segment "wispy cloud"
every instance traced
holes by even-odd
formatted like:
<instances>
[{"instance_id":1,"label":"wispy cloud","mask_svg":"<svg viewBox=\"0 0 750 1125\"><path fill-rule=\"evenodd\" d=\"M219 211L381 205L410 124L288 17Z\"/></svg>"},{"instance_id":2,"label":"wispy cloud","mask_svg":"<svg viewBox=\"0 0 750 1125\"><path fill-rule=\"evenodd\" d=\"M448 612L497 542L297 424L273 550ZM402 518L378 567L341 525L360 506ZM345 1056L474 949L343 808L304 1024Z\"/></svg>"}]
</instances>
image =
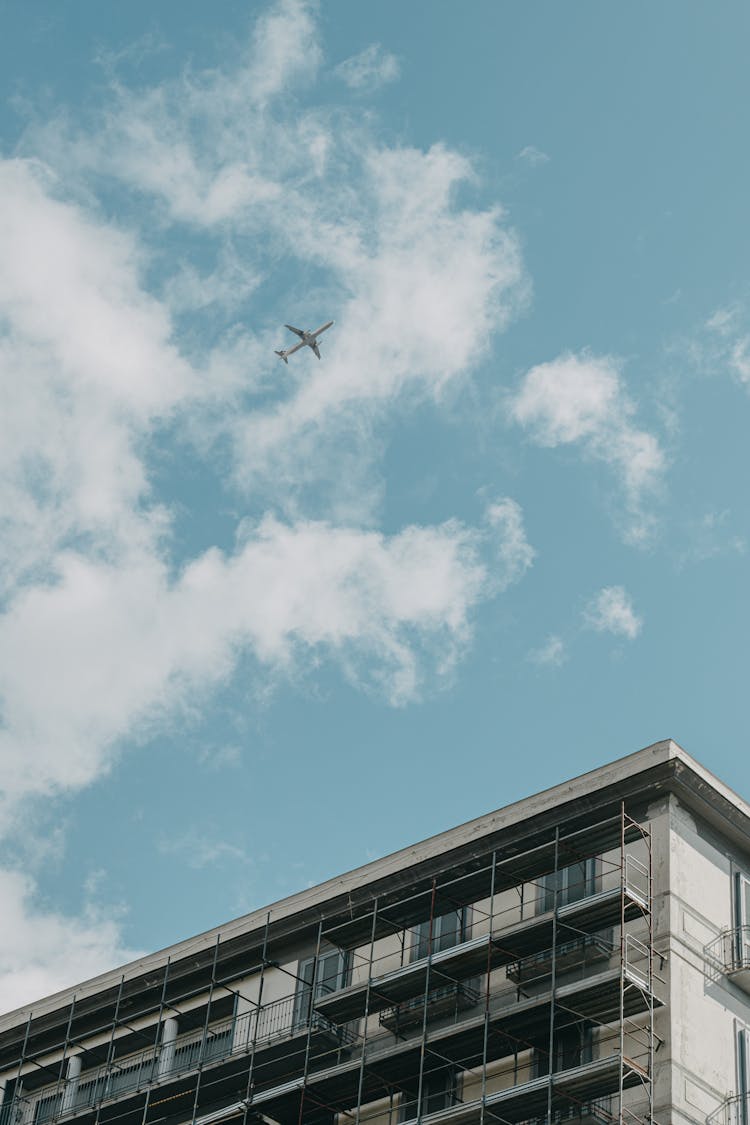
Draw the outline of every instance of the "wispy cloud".
<instances>
[{"instance_id":1,"label":"wispy cloud","mask_svg":"<svg viewBox=\"0 0 750 1125\"><path fill-rule=\"evenodd\" d=\"M209 769L216 771L224 769L235 769L241 766L243 758L242 750L238 745L228 744L217 747L213 746L202 747L198 754L199 761Z\"/></svg>"},{"instance_id":2,"label":"wispy cloud","mask_svg":"<svg viewBox=\"0 0 750 1125\"><path fill-rule=\"evenodd\" d=\"M724 366L739 383L750 388L750 305L738 301L716 310L707 321L705 326L707 338L700 349L707 353L712 366Z\"/></svg>"},{"instance_id":3,"label":"wispy cloud","mask_svg":"<svg viewBox=\"0 0 750 1125\"><path fill-rule=\"evenodd\" d=\"M398 60L391 52L385 51L379 43L375 43L337 65L334 72L350 89L372 91L383 85L397 80L400 74L400 68Z\"/></svg>"},{"instance_id":4,"label":"wispy cloud","mask_svg":"<svg viewBox=\"0 0 750 1125\"><path fill-rule=\"evenodd\" d=\"M633 641L642 630L643 620L635 613L630 596L622 586L603 587L590 601L584 611L584 623L598 632L607 632Z\"/></svg>"},{"instance_id":5,"label":"wispy cloud","mask_svg":"<svg viewBox=\"0 0 750 1125\"><path fill-rule=\"evenodd\" d=\"M551 159L547 153L532 145L527 145L516 154L516 160L523 162L533 167L541 166L549 162Z\"/></svg>"},{"instance_id":6,"label":"wispy cloud","mask_svg":"<svg viewBox=\"0 0 750 1125\"><path fill-rule=\"evenodd\" d=\"M254 861L243 846L221 838L196 831L192 831L173 837L164 837L158 841L158 849L162 854L179 856L193 870L202 870L211 867L229 864L253 865Z\"/></svg>"},{"instance_id":7,"label":"wispy cloud","mask_svg":"<svg viewBox=\"0 0 750 1125\"><path fill-rule=\"evenodd\" d=\"M625 495L626 535L631 542L643 542L652 530L653 518L647 509L647 500L655 494L662 480L666 459L658 439L651 433L634 425L635 405L625 389L618 361L610 357L596 357L585 352L580 354L567 353L550 362L535 366L524 377L510 404L511 418L523 427L536 444L546 447L574 444L580 445L589 457L607 464L619 479Z\"/></svg>"},{"instance_id":8,"label":"wispy cloud","mask_svg":"<svg viewBox=\"0 0 750 1125\"><path fill-rule=\"evenodd\" d=\"M746 554L747 548L747 539L737 529L737 522L729 508L706 512L701 517L692 521L687 528L687 545L679 554L680 565L703 562L721 556Z\"/></svg>"},{"instance_id":9,"label":"wispy cloud","mask_svg":"<svg viewBox=\"0 0 750 1125\"><path fill-rule=\"evenodd\" d=\"M563 638L554 634L549 636L540 647L529 652L528 659L533 663L541 666L560 667L567 659L567 648Z\"/></svg>"}]
</instances>

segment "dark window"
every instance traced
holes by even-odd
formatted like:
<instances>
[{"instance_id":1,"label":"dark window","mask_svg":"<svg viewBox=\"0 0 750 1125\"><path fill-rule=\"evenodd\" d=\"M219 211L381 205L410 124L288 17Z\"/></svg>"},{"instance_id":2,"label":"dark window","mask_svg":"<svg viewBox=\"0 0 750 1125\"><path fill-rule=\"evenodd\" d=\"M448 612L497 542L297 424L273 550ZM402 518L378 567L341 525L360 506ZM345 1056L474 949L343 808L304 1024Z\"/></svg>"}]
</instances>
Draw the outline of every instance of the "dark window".
<instances>
[{"instance_id":1,"label":"dark window","mask_svg":"<svg viewBox=\"0 0 750 1125\"><path fill-rule=\"evenodd\" d=\"M539 908L542 913L552 910L556 905L561 906L578 901L594 893L596 884L596 859L590 858L567 866L556 872L550 873L543 877L542 882Z\"/></svg>"},{"instance_id":2,"label":"dark window","mask_svg":"<svg viewBox=\"0 0 750 1125\"><path fill-rule=\"evenodd\" d=\"M431 929L429 919L419 924L416 929L414 942L412 948L411 960L418 960L428 956L429 952L436 953L457 945L464 941L467 934L467 911L463 908L434 918Z\"/></svg>"},{"instance_id":3,"label":"dark window","mask_svg":"<svg viewBox=\"0 0 750 1125\"><path fill-rule=\"evenodd\" d=\"M739 1101L739 1125L750 1125L750 1032L745 1027L737 1031L737 1070Z\"/></svg>"},{"instance_id":4,"label":"dark window","mask_svg":"<svg viewBox=\"0 0 750 1125\"><path fill-rule=\"evenodd\" d=\"M592 1029L590 1025L580 1024L558 1030L555 1034L553 1050L553 1073L578 1067L592 1060ZM546 1047L536 1049L534 1053L533 1068L534 1076L539 1077L548 1074L548 1051Z\"/></svg>"},{"instance_id":5,"label":"dark window","mask_svg":"<svg viewBox=\"0 0 750 1125\"><path fill-rule=\"evenodd\" d=\"M432 1114L450 1107L457 1101L457 1073L451 1068L445 1068L441 1070L423 1074L421 1100L421 1116ZM399 1121L404 1122L416 1119L419 1112L419 1085L417 1081L404 1090L399 1109Z\"/></svg>"},{"instance_id":6,"label":"dark window","mask_svg":"<svg viewBox=\"0 0 750 1125\"><path fill-rule=\"evenodd\" d=\"M345 952L338 950L330 950L320 954L317 960L317 975L315 971L316 958L312 957L299 963L299 980L295 999L294 1022L295 1027L306 1026L311 1013L313 994L316 999L342 988L348 983L348 958ZM314 974L316 979L313 991L313 980Z\"/></svg>"}]
</instances>

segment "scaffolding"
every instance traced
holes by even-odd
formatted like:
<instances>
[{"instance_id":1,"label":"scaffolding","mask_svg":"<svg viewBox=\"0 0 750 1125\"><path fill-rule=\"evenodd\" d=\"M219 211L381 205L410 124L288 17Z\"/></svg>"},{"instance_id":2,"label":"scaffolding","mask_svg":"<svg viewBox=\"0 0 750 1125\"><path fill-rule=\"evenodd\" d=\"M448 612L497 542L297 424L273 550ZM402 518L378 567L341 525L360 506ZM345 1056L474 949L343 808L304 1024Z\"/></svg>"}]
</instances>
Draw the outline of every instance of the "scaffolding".
<instances>
[{"instance_id":1,"label":"scaffolding","mask_svg":"<svg viewBox=\"0 0 750 1125\"><path fill-rule=\"evenodd\" d=\"M239 948L236 937L223 941L220 934L198 964L165 964L145 980L121 982L105 996L70 1002L66 1009L29 1020L12 1035L0 1036L0 1075L5 1075L0 1125L212 1125L231 1120L241 1125L376 1125L512 1125L592 1122L651 1125L654 1107L655 1007L652 846L649 828L627 813L624 805L597 823L559 823L537 836L499 844L477 841L471 855L439 872L399 872L358 902L325 910L298 932L277 932L269 914L263 931Z\"/></svg>"}]
</instances>

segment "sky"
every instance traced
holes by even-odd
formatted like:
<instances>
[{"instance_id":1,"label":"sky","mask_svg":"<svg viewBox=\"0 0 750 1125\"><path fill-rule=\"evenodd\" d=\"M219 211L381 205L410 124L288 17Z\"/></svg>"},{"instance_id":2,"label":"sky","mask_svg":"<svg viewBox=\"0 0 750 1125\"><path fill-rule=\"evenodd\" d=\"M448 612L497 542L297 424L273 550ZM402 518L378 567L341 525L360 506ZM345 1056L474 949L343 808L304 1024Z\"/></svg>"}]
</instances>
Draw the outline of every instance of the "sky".
<instances>
[{"instance_id":1,"label":"sky","mask_svg":"<svg viewBox=\"0 0 750 1125\"><path fill-rule=\"evenodd\" d=\"M378 0L283 0L101 4L94 0L0 0L0 947L0 1012L12 1009L665 738L672 738L747 799L750 794L747 730L750 360L749 8L740 0L562 4L548 0ZM305 348L283 365L273 352L294 342L284 324L312 329L332 318L319 361Z\"/></svg>"}]
</instances>

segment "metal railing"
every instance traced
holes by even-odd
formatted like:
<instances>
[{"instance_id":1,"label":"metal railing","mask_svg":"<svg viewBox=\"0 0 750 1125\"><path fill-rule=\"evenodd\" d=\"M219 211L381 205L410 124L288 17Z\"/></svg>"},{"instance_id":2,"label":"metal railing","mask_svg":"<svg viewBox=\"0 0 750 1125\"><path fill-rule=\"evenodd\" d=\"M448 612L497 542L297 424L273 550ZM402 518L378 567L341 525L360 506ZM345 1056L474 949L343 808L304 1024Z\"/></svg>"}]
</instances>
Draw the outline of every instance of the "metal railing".
<instances>
[{"instance_id":1,"label":"metal railing","mask_svg":"<svg viewBox=\"0 0 750 1125\"><path fill-rule=\"evenodd\" d=\"M61 1117L94 1108L103 1101L127 1093L137 1092L151 1085L189 1072L239 1053L247 1053L278 1038L307 1032L308 1028L328 1033L340 1043L350 1042L353 1037L347 1029L338 1027L311 1008L310 997L298 994L262 1006L223 1023L209 1026L206 1031L193 1032L179 1037L170 1044L158 1043L138 1053L82 1074L80 1078L62 1082L11 1102L2 1108L1 1125L17 1125L21 1118L28 1119L22 1107L34 1100L33 1125L44 1125Z\"/></svg>"},{"instance_id":2,"label":"metal railing","mask_svg":"<svg viewBox=\"0 0 750 1125\"><path fill-rule=\"evenodd\" d=\"M633 896L649 906L651 901L651 878L648 866L631 853L626 853L624 860L624 881L625 887Z\"/></svg>"},{"instance_id":3,"label":"metal railing","mask_svg":"<svg viewBox=\"0 0 750 1125\"><path fill-rule=\"evenodd\" d=\"M607 960L614 954L615 948L611 927L599 934L587 934L559 943L556 950L556 967L558 972L589 965ZM553 955L552 948L527 956L509 964L506 968L506 977L517 984L523 982L528 984L547 979L551 974Z\"/></svg>"},{"instance_id":4,"label":"metal railing","mask_svg":"<svg viewBox=\"0 0 750 1125\"><path fill-rule=\"evenodd\" d=\"M728 1098L710 1114L706 1118L707 1125L750 1125L750 1092L733 1096Z\"/></svg>"},{"instance_id":5,"label":"metal railing","mask_svg":"<svg viewBox=\"0 0 750 1125\"><path fill-rule=\"evenodd\" d=\"M379 1015L379 1024L395 1032L422 1024L426 1003L428 1019L438 1018L453 1015L474 1007L481 999L480 993L468 984L459 982L453 982L431 990L425 999L424 994L405 1000L394 1007L382 1010Z\"/></svg>"},{"instance_id":6,"label":"metal railing","mask_svg":"<svg viewBox=\"0 0 750 1125\"><path fill-rule=\"evenodd\" d=\"M704 954L725 973L730 973L745 970L750 970L750 925L743 925L722 931L714 940L704 947Z\"/></svg>"},{"instance_id":7,"label":"metal railing","mask_svg":"<svg viewBox=\"0 0 750 1125\"><path fill-rule=\"evenodd\" d=\"M626 973L650 991L652 987L652 960L648 946L630 933L626 933L624 943L624 961L623 966Z\"/></svg>"},{"instance_id":8,"label":"metal railing","mask_svg":"<svg viewBox=\"0 0 750 1125\"><path fill-rule=\"evenodd\" d=\"M579 1122L586 1123L597 1123L597 1125L610 1125L617 1120L616 1097L611 1095L598 1099L553 1109L551 1117L551 1125L559 1125L564 1122L568 1125L575 1125ZM527 1119L523 1122L519 1122L518 1125L550 1125L547 1115Z\"/></svg>"}]
</instances>

